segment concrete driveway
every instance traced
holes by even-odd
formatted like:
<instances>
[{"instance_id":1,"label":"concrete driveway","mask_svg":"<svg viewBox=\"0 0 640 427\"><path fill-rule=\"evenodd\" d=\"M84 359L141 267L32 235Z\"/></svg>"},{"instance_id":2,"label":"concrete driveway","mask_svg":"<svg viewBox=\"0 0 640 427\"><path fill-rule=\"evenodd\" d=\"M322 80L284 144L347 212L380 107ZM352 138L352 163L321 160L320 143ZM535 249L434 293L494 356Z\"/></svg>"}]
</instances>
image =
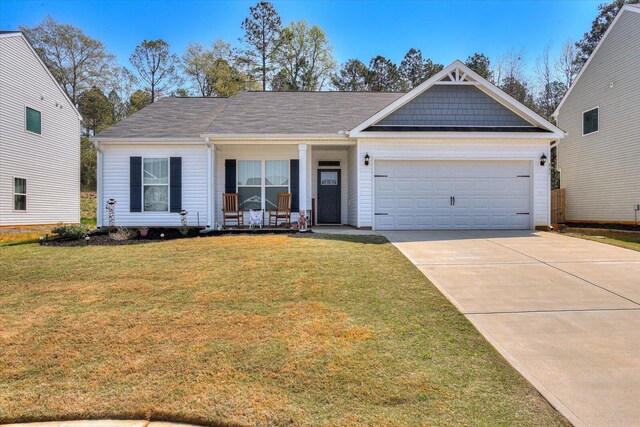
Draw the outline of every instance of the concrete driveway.
<instances>
[{"instance_id":1,"label":"concrete driveway","mask_svg":"<svg viewBox=\"0 0 640 427\"><path fill-rule=\"evenodd\" d=\"M522 231L412 231L408 232L381 232L423 272L458 308L508 361L517 369L564 415L576 425L601 426L623 426L640 425L640 253L600 243L550 233Z\"/></svg>"}]
</instances>

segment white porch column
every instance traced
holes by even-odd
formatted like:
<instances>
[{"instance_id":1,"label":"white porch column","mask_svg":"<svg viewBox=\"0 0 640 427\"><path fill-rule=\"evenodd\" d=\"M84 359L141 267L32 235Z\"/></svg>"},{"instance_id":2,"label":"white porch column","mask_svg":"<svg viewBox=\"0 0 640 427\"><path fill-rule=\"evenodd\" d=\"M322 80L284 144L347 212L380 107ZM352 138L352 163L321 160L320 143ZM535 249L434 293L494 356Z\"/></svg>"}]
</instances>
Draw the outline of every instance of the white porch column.
<instances>
[{"instance_id":1,"label":"white porch column","mask_svg":"<svg viewBox=\"0 0 640 427\"><path fill-rule=\"evenodd\" d=\"M307 211L307 144L299 144L299 210L303 210Z\"/></svg>"},{"instance_id":2,"label":"white porch column","mask_svg":"<svg viewBox=\"0 0 640 427\"><path fill-rule=\"evenodd\" d=\"M209 142L209 138L206 139L207 173L207 222L206 227L211 228L215 223L214 214L215 216L214 205L214 198L213 179L213 164L214 148Z\"/></svg>"}]
</instances>

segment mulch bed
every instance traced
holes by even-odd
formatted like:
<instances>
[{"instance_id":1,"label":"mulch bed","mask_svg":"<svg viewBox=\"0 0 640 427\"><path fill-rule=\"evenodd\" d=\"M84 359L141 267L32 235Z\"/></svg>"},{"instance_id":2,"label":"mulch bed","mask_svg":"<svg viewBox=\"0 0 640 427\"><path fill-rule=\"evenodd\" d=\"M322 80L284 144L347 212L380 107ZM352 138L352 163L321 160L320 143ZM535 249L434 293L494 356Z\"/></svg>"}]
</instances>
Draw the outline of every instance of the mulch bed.
<instances>
[{"instance_id":1,"label":"mulch bed","mask_svg":"<svg viewBox=\"0 0 640 427\"><path fill-rule=\"evenodd\" d=\"M178 239L191 238L200 236L198 229L189 229L186 234L182 234L179 229L171 228L167 229L157 228L149 229L146 237L141 237L136 229L133 231L137 234L132 238L127 240L116 240L112 238L107 230L95 230L89 234L89 243L85 239L77 240L67 240L55 238L44 241L42 244L46 246L62 246L69 247L92 246L114 246L149 243L154 242Z\"/></svg>"},{"instance_id":2,"label":"mulch bed","mask_svg":"<svg viewBox=\"0 0 640 427\"><path fill-rule=\"evenodd\" d=\"M44 246L78 247L87 246L114 246L138 244L142 244L163 241L198 237L215 236L234 234L295 234L299 231L285 228L279 229L240 229L210 230L205 233L201 233L199 229L191 228L185 234L181 233L179 229L173 228L150 228L146 237L141 237L137 230L132 230L136 233L133 238L126 240L116 240L109 235L109 231L103 229L90 232L88 243L85 239L75 240L68 240L56 238L51 238L42 242Z\"/></svg>"},{"instance_id":3,"label":"mulch bed","mask_svg":"<svg viewBox=\"0 0 640 427\"><path fill-rule=\"evenodd\" d=\"M565 226L569 228L597 229L603 229L613 231L633 231L640 232L640 224L636 225L630 224L606 224L584 223L566 223Z\"/></svg>"}]
</instances>

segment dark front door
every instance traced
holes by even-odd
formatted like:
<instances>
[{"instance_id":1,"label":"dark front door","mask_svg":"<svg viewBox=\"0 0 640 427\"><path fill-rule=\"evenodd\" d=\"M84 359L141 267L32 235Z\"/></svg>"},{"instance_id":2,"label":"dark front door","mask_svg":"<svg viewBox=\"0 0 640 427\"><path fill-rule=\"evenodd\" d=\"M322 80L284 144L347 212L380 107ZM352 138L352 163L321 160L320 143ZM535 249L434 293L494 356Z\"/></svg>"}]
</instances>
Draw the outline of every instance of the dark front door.
<instances>
[{"instance_id":1,"label":"dark front door","mask_svg":"<svg viewBox=\"0 0 640 427\"><path fill-rule=\"evenodd\" d=\"M341 223L341 171L338 169L319 169L317 181L318 186L317 191L317 219L318 223L333 224L337 224Z\"/></svg>"}]
</instances>

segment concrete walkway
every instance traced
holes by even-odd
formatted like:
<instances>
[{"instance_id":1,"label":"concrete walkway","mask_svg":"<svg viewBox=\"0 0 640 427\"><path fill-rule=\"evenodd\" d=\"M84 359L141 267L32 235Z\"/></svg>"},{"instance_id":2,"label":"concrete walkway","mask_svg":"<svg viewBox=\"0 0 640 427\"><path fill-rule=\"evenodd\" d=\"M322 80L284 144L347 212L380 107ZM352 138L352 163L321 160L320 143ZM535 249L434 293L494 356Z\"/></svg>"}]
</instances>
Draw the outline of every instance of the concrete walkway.
<instances>
[{"instance_id":1,"label":"concrete walkway","mask_svg":"<svg viewBox=\"0 0 640 427\"><path fill-rule=\"evenodd\" d=\"M625 426L640 425L640 253L596 242L549 233L521 231L442 231L420 232L381 232L412 261L458 308L505 358L517 369L564 415L575 425L602 426Z\"/></svg>"}]
</instances>

